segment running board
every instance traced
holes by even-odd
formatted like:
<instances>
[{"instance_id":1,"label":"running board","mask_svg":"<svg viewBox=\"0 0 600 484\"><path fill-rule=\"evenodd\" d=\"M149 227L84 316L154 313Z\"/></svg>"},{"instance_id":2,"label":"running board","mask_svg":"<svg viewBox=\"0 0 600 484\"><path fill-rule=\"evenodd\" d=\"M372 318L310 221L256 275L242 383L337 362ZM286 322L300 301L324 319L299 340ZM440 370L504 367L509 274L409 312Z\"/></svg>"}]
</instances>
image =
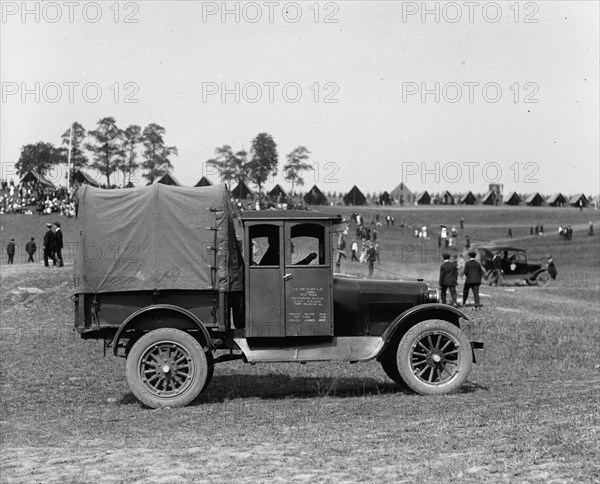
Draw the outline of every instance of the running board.
<instances>
[{"instance_id":1,"label":"running board","mask_svg":"<svg viewBox=\"0 0 600 484\"><path fill-rule=\"evenodd\" d=\"M361 336L359 337L334 337L329 342L289 346L265 346L250 348L246 338L233 338L235 342L243 353L248 363L263 362L298 362L321 361L342 361L353 362L366 361L376 358L385 344L381 337L369 336Z\"/></svg>"}]
</instances>

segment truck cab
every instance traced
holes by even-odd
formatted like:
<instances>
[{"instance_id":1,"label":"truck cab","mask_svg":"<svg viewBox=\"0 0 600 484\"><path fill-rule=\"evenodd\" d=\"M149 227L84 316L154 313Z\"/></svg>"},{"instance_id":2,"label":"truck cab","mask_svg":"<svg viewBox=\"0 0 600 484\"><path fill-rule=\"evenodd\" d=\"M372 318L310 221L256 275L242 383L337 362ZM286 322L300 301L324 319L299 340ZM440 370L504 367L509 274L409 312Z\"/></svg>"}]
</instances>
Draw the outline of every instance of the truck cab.
<instances>
[{"instance_id":1,"label":"truck cab","mask_svg":"<svg viewBox=\"0 0 600 484\"><path fill-rule=\"evenodd\" d=\"M463 329L468 317L458 309L439 303L438 291L422 281L370 280L334 273L338 244L346 222L339 216L309 211L268 210L234 213L226 187L194 188L155 186L108 192L85 186L81 191L78 211L79 255L75 265L75 327L84 339L102 339L115 355L126 357L126 375L131 390L140 401L149 407L180 406L193 402L209 383L217 363L237 359L247 363L275 362L364 361L377 359L390 379L421 394L444 394L458 389L468 378L478 343L472 342ZM114 228L115 218L136 214L140 219L133 230ZM171 237L168 247L161 241L163 232ZM120 227L131 226L124 219Z\"/></svg>"}]
</instances>

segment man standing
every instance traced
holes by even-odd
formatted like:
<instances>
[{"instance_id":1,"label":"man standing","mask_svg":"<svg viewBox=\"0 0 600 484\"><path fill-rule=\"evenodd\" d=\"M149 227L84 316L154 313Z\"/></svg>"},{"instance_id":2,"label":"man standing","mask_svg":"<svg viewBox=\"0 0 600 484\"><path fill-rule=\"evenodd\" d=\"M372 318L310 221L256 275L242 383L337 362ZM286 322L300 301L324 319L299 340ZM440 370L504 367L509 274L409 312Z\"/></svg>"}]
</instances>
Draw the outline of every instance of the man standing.
<instances>
[{"instance_id":1,"label":"man standing","mask_svg":"<svg viewBox=\"0 0 600 484\"><path fill-rule=\"evenodd\" d=\"M371 241L367 241L367 248L366 255L368 266L368 278L372 278L374 271L374 264L377 258L375 249Z\"/></svg>"},{"instance_id":2,"label":"man standing","mask_svg":"<svg viewBox=\"0 0 600 484\"><path fill-rule=\"evenodd\" d=\"M14 238L11 238L10 242L7 245L7 263L9 264L13 264L14 260L15 248Z\"/></svg>"},{"instance_id":3,"label":"man standing","mask_svg":"<svg viewBox=\"0 0 600 484\"><path fill-rule=\"evenodd\" d=\"M63 256L62 258L63 239L63 235L61 229L61 223L57 221L53 224L57 227L54 233L55 237L55 253L58 260L58 267L64 267Z\"/></svg>"},{"instance_id":4,"label":"man standing","mask_svg":"<svg viewBox=\"0 0 600 484\"><path fill-rule=\"evenodd\" d=\"M45 267L49 267L49 263L48 261L49 257L53 262L54 266L57 262L54 254L55 248L55 236L50 223L46 223L47 230L44 236L43 243L44 255L43 253Z\"/></svg>"},{"instance_id":5,"label":"man standing","mask_svg":"<svg viewBox=\"0 0 600 484\"><path fill-rule=\"evenodd\" d=\"M444 253L442 256L444 261L440 268L439 285L441 289L441 300L443 304L446 304L446 295L447 289L450 289L450 293L452 300L452 305L457 307L457 299L456 288L458 275L457 266L456 264L450 261L450 254Z\"/></svg>"},{"instance_id":6,"label":"man standing","mask_svg":"<svg viewBox=\"0 0 600 484\"><path fill-rule=\"evenodd\" d=\"M465 305L468 297L469 289L472 290L475 302L475 308L478 309L481 307L479 297L479 286L480 286L483 274L483 269L478 261L475 259L476 253L472 251L468 254L470 258L465 265L464 272L465 278L466 276L463 292L463 306Z\"/></svg>"},{"instance_id":7,"label":"man standing","mask_svg":"<svg viewBox=\"0 0 600 484\"><path fill-rule=\"evenodd\" d=\"M554 280L555 280L557 276L557 271L555 263L551 255L548 255L548 257L547 270L553 281Z\"/></svg>"},{"instance_id":8,"label":"man standing","mask_svg":"<svg viewBox=\"0 0 600 484\"><path fill-rule=\"evenodd\" d=\"M351 262L356 261L358 262L358 258L357 258L356 254L358 250L358 245L355 239L353 239L353 241L351 245Z\"/></svg>"},{"instance_id":9,"label":"man standing","mask_svg":"<svg viewBox=\"0 0 600 484\"><path fill-rule=\"evenodd\" d=\"M27 262L35 262L34 259L34 254L37 250L37 248L34 237L31 237L31 240L26 243L25 249L29 256Z\"/></svg>"},{"instance_id":10,"label":"man standing","mask_svg":"<svg viewBox=\"0 0 600 484\"><path fill-rule=\"evenodd\" d=\"M492 262L493 272L492 277L494 278L490 281L490 285L496 284L496 286L500 285L502 277L501 257L500 253L496 253L493 257Z\"/></svg>"}]
</instances>

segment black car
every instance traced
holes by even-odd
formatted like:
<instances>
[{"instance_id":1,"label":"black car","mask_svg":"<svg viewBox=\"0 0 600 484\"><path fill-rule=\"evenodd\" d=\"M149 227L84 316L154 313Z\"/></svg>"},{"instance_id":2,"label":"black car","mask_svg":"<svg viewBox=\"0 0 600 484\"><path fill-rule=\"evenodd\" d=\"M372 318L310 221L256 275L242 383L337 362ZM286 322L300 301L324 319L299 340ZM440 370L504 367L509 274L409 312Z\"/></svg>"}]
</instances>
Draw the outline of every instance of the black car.
<instances>
[{"instance_id":1,"label":"black car","mask_svg":"<svg viewBox=\"0 0 600 484\"><path fill-rule=\"evenodd\" d=\"M518 282L523 280L529 285L537 285L542 287L546 287L550 284L551 278L548 272L540 263L528 262L525 250L513 246L503 245L486 245L478 248L481 263L485 271L484 280L487 284L506 282ZM498 279L494 273L494 257L501 273Z\"/></svg>"}]
</instances>

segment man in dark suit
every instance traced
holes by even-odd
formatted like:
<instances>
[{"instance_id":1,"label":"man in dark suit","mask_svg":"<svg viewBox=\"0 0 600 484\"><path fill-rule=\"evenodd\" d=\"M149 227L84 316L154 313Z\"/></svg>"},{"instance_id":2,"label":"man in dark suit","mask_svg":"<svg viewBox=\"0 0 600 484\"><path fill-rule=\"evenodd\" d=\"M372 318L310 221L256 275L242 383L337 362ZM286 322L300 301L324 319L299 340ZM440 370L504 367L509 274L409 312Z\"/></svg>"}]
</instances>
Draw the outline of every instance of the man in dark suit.
<instances>
[{"instance_id":1,"label":"man in dark suit","mask_svg":"<svg viewBox=\"0 0 600 484\"><path fill-rule=\"evenodd\" d=\"M28 255L28 259L27 262L34 262L34 255L37 249L37 248L34 237L31 237L31 240L26 243L25 249Z\"/></svg>"},{"instance_id":2,"label":"man in dark suit","mask_svg":"<svg viewBox=\"0 0 600 484\"><path fill-rule=\"evenodd\" d=\"M441 289L441 300L443 304L446 304L446 293L449 288L453 306L458 306L457 301L456 287L458 275L457 265L450 261L450 254L444 253L442 256L444 261L440 268L439 285Z\"/></svg>"},{"instance_id":3,"label":"man in dark suit","mask_svg":"<svg viewBox=\"0 0 600 484\"><path fill-rule=\"evenodd\" d=\"M7 245L7 264L13 264L14 260L14 256L16 247L14 240L14 238L11 238L9 243Z\"/></svg>"},{"instance_id":4,"label":"man in dark suit","mask_svg":"<svg viewBox=\"0 0 600 484\"><path fill-rule=\"evenodd\" d=\"M58 267L64 267L63 256L62 258L63 238L63 234L61 230L61 225L58 221L54 223L56 228L54 233L55 239L55 254L58 261Z\"/></svg>"},{"instance_id":5,"label":"man in dark suit","mask_svg":"<svg viewBox=\"0 0 600 484\"><path fill-rule=\"evenodd\" d=\"M54 266L57 262L54 254L55 248L55 235L51 227L53 226L49 223L46 223L47 231L44 236L43 243L43 251L44 263L46 267L49 267L49 263L48 259L52 259Z\"/></svg>"},{"instance_id":6,"label":"man in dark suit","mask_svg":"<svg viewBox=\"0 0 600 484\"><path fill-rule=\"evenodd\" d=\"M479 297L479 288L484 272L482 267L479 262L475 258L477 253L473 252L469 252L469 260L465 265L464 272L465 278L466 276L463 292L463 306L465 305L468 297L469 289L472 290L475 302L475 308L478 309L481 307Z\"/></svg>"}]
</instances>

